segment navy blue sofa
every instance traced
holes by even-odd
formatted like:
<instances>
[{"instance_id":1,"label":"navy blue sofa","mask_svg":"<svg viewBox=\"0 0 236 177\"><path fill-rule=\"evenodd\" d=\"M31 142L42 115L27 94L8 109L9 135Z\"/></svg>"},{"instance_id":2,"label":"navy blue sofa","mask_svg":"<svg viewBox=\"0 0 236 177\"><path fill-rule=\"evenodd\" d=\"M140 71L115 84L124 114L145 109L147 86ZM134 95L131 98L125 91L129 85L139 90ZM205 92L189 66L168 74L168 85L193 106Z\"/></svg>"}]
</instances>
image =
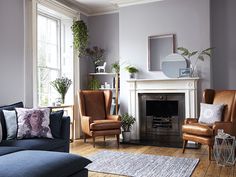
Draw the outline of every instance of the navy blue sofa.
<instances>
[{"instance_id":1,"label":"navy blue sofa","mask_svg":"<svg viewBox=\"0 0 236 177\"><path fill-rule=\"evenodd\" d=\"M0 119L2 126L3 141L0 144L0 176L9 177L88 177L88 170L85 168L91 161L83 157L77 155L69 154L70 132L70 117L63 117L58 122L58 119L50 120L50 127L53 135L56 138L52 139L43 138L6 140L7 132L5 120L2 111L3 109L12 110L16 107L23 107L23 103L21 102L12 105L4 106L0 107Z\"/></svg>"},{"instance_id":2,"label":"navy blue sofa","mask_svg":"<svg viewBox=\"0 0 236 177\"><path fill-rule=\"evenodd\" d=\"M70 117L64 117L60 120L56 118L56 121L50 120L50 127L53 135L56 134L57 136L53 139L42 138L24 139L19 139L21 140L16 139L10 140L6 140L7 135L7 131L6 124L2 110L14 110L16 106L17 107L23 107L23 102L19 102L14 104L0 107L0 119L2 127L2 133L3 139L1 143L0 142L0 146L10 146L19 147L30 150L39 150L54 151L65 152L69 152L69 147L70 139L69 141L70 135ZM56 131L58 132L53 132Z\"/></svg>"}]
</instances>

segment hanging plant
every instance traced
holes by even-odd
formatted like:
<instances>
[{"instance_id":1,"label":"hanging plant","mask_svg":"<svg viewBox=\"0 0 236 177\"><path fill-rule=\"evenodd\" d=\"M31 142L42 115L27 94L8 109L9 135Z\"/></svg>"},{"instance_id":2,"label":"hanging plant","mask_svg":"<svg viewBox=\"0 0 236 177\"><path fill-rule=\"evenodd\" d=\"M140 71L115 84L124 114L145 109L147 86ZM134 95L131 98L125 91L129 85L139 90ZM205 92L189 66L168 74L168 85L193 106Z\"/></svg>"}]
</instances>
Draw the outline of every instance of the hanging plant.
<instances>
[{"instance_id":1,"label":"hanging plant","mask_svg":"<svg viewBox=\"0 0 236 177\"><path fill-rule=\"evenodd\" d=\"M79 53L79 57L83 56L87 53L85 53L85 49L87 48L88 44L88 31L87 26L84 22L83 20L77 20L79 21L74 21L72 26L71 27L73 33L74 39L74 43L75 49L77 49Z\"/></svg>"}]
</instances>

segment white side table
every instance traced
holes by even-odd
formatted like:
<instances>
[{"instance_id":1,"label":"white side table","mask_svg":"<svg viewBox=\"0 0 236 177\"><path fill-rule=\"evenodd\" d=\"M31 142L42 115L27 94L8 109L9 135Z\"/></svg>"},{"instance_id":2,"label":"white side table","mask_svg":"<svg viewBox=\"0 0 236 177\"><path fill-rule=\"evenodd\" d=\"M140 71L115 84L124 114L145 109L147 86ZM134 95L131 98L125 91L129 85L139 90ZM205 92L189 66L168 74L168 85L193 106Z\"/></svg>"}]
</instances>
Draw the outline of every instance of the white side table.
<instances>
[{"instance_id":1,"label":"white side table","mask_svg":"<svg viewBox=\"0 0 236 177\"><path fill-rule=\"evenodd\" d=\"M225 134L226 135L220 136L216 135L215 138L214 146L213 147L213 151L215 159L218 165L224 166L229 165L234 165L235 161L235 138L236 137Z\"/></svg>"}]
</instances>

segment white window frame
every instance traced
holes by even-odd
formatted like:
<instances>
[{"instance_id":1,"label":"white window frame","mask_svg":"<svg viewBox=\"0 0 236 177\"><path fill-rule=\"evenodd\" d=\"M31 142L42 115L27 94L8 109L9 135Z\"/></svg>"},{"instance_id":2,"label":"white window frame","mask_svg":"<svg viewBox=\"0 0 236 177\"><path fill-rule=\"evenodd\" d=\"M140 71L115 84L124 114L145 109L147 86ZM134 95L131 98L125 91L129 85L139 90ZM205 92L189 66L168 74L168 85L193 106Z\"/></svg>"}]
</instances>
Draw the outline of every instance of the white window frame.
<instances>
[{"instance_id":1,"label":"white window frame","mask_svg":"<svg viewBox=\"0 0 236 177\"><path fill-rule=\"evenodd\" d=\"M66 15L66 16L70 17L75 20L80 20L80 12L70 8L54 0L24 0L24 25L25 27L24 50L24 101L26 106L32 106L36 107L37 105L37 47L37 7L39 3L44 6L52 9ZM77 51L74 49L74 107L75 129L75 138L79 138L81 134L79 117L78 102L78 96L77 92L80 87L80 71L79 73L80 64Z\"/></svg>"},{"instance_id":2,"label":"white window frame","mask_svg":"<svg viewBox=\"0 0 236 177\"><path fill-rule=\"evenodd\" d=\"M56 1L52 0L32 0L33 18L33 91L34 89L33 96L33 106L36 107L37 107L38 102L37 85L37 38L37 19L38 5L41 5L45 7L53 10L65 15L66 16L70 17L75 20L78 19L80 19L77 11L74 10L67 7ZM75 106L77 104L77 100L76 91L80 88L79 85L80 85L79 78L79 61L77 56L78 56L76 51L74 51L74 80L73 78L74 86L74 102Z\"/></svg>"}]
</instances>

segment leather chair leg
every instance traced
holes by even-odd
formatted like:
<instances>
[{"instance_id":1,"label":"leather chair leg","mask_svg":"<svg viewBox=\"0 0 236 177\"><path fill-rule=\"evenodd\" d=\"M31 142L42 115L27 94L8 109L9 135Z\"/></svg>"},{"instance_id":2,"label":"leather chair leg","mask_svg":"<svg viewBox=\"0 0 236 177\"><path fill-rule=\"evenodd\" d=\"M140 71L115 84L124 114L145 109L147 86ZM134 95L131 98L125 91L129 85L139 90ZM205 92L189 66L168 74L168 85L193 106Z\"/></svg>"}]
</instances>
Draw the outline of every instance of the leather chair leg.
<instances>
[{"instance_id":1,"label":"leather chair leg","mask_svg":"<svg viewBox=\"0 0 236 177\"><path fill-rule=\"evenodd\" d=\"M183 154L185 151L185 149L188 142L188 140L184 140L183 143Z\"/></svg>"},{"instance_id":2,"label":"leather chair leg","mask_svg":"<svg viewBox=\"0 0 236 177\"><path fill-rule=\"evenodd\" d=\"M104 143L106 139L104 135Z\"/></svg>"},{"instance_id":3,"label":"leather chair leg","mask_svg":"<svg viewBox=\"0 0 236 177\"><path fill-rule=\"evenodd\" d=\"M86 136L85 132L83 136L84 138L84 143L86 143Z\"/></svg>"},{"instance_id":4,"label":"leather chair leg","mask_svg":"<svg viewBox=\"0 0 236 177\"><path fill-rule=\"evenodd\" d=\"M93 146L95 149L95 136L91 137L93 138Z\"/></svg>"},{"instance_id":5,"label":"leather chair leg","mask_svg":"<svg viewBox=\"0 0 236 177\"><path fill-rule=\"evenodd\" d=\"M210 162L211 160L212 151L213 147L209 145L208 147L209 149L208 156Z\"/></svg>"},{"instance_id":6,"label":"leather chair leg","mask_svg":"<svg viewBox=\"0 0 236 177\"><path fill-rule=\"evenodd\" d=\"M118 135L120 134L116 135L117 141L117 145L119 149L120 139L120 135Z\"/></svg>"}]
</instances>

